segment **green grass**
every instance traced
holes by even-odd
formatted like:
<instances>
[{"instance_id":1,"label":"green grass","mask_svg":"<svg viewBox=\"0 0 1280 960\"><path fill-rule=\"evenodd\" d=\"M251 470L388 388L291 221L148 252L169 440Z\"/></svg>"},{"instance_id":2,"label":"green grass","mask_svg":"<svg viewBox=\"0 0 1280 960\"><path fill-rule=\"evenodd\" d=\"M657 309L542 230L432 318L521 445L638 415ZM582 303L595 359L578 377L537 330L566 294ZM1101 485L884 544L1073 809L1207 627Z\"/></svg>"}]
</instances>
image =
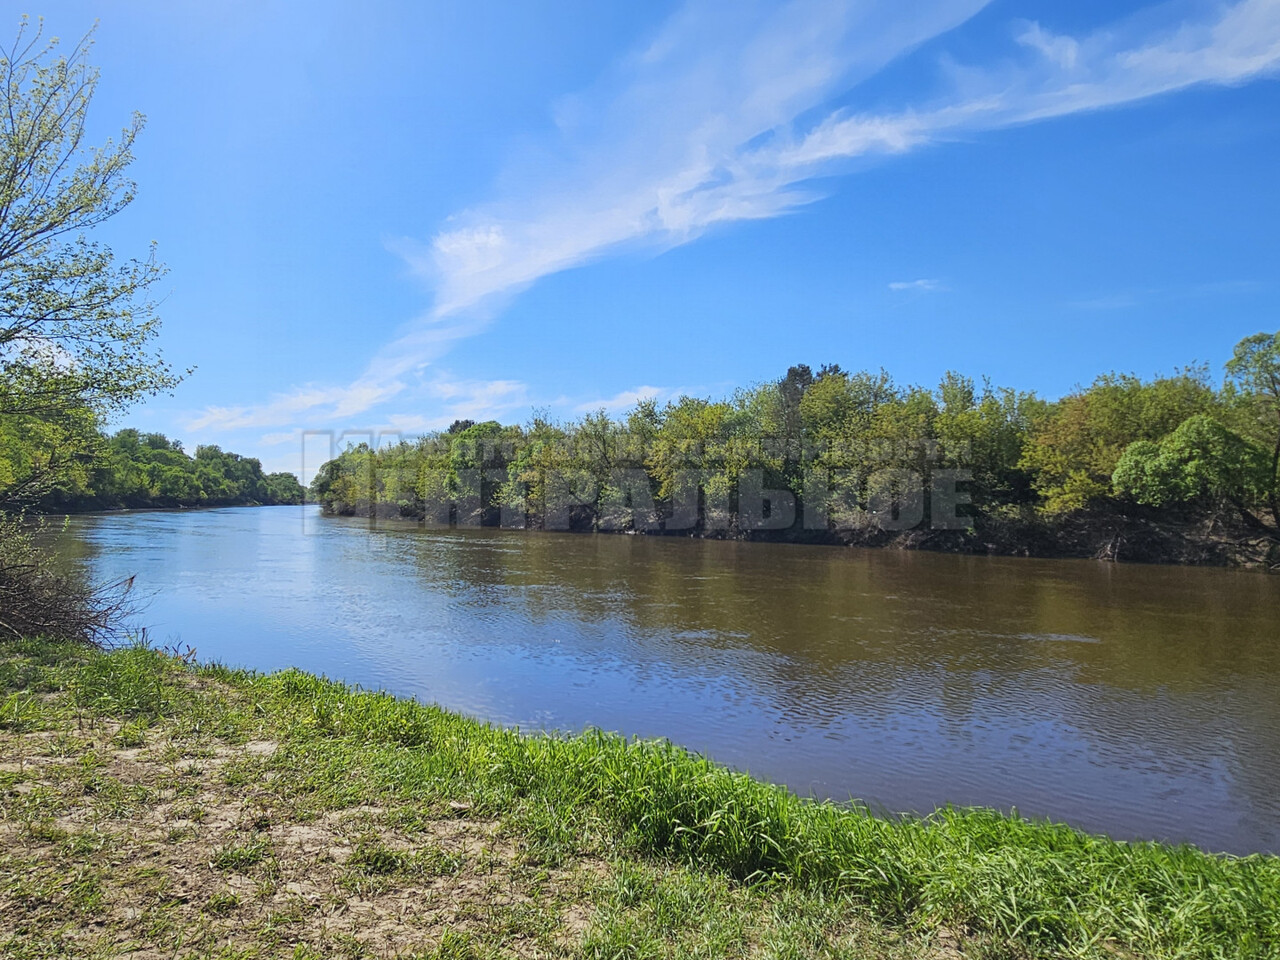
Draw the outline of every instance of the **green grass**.
<instances>
[{"instance_id":1,"label":"green grass","mask_svg":"<svg viewBox=\"0 0 1280 960\"><path fill-rule=\"evenodd\" d=\"M226 846L216 850L210 862L214 868L225 871L244 871L266 859L270 852L270 846L259 839L246 844Z\"/></svg>"},{"instance_id":2,"label":"green grass","mask_svg":"<svg viewBox=\"0 0 1280 960\"><path fill-rule=\"evenodd\" d=\"M6 755L3 816L24 841L0 859L0 917L17 904L26 920L0 920L0 953L9 956L65 939L66 912L103 912L107 930L183 932L194 956L212 956L223 924L236 924L243 955L399 955L358 924L343 939L315 919L351 900L374 903L453 890L454 919L421 927L419 956L865 956L1280 957L1280 857L1215 857L1193 848L1118 841L982 810L945 809L923 818L883 819L860 809L810 802L665 743L635 742L596 732L574 737L526 736L385 694L362 692L295 670L264 676L189 664L140 648L109 653L31 641L0 648L0 744L32 754L30 777ZM112 839L114 827L141 811L155 813L155 844L203 857L200 896L175 894L176 860L165 883L127 868L130 847L153 841ZM127 887L152 905L145 922L115 909ZM120 765L145 753L145 775L126 776ZM331 875L333 882L316 893L307 877Z\"/></svg>"}]
</instances>

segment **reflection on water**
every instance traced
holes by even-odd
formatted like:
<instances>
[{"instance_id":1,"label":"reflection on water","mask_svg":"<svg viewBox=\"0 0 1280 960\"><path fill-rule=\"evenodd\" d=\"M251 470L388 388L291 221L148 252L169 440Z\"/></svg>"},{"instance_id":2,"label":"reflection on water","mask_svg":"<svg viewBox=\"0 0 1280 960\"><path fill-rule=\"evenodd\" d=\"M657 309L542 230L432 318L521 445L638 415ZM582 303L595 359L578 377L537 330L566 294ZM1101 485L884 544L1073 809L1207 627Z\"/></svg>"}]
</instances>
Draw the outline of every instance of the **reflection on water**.
<instances>
[{"instance_id":1,"label":"reflection on water","mask_svg":"<svg viewBox=\"0 0 1280 960\"><path fill-rule=\"evenodd\" d=\"M281 507L74 517L62 549L105 580L135 573L150 602L142 618L156 639L193 645L202 657L268 670L293 665L527 728L574 730L590 726L670 739L809 795L863 799L883 809L926 811L942 803L993 805L1128 837L1188 840L1219 851L1280 850L1280 577L1219 570L991 558L679 539L476 530L422 530L416 526L320 518L314 508Z\"/></svg>"}]
</instances>

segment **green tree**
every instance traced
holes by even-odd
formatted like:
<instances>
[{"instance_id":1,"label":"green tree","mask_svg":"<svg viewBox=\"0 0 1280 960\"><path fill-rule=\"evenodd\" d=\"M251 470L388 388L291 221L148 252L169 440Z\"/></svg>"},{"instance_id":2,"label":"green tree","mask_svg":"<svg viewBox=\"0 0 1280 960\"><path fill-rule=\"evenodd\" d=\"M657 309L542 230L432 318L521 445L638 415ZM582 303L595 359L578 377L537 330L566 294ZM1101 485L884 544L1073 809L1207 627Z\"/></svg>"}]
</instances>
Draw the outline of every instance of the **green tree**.
<instances>
[{"instance_id":1,"label":"green tree","mask_svg":"<svg viewBox=\"0 0 1280 960\"><path fill-rule=\"evenodd\" d=\"M815 378L810 367L805 364L798 364L789 368L785 376L778 385L782 406L782 425L783 435L787 440L799 438L801 429L801 403L806 392L813 383Z\"/></svg>"},{"instance_id":2,"label":"green tree","mask_svg":"<svg viewBox=\"0 0 1280 960\"><path fill-rule=\"evenodd\" d=\"M37 474L11 478L0 489L0 503L19 491L31 495L56 482L57 473L88 447L85 432L72 428L87 416L101 422L140 398L172 388L180 379L153 348L160 324L150 290L164 272L152 249L143 259L118 260L110 248L87 238L86 233L116 215L133 200L135 187L126 175L144 119L136 113L117 139L96 147L87 142L86 121L99 74L88 64L89 36L62 55L56 38L47 41L24 19L13 44L0 53L0 420L61 424L64 432L55 453L40 460Z\"/></svg>"},{"instance_id":3,"label":"green tree","mask_svg":"<svg viewBox=\"0 0 1280 960\"><path fill-rule=\"evenodd\" d=\"M1034 485L1048 513L1061 514L1079 510L1111 494L1112 476L1124 451L1137 440L1159 441L1196 414L1213 412L1219 401L1207 378L1207 370L1197 367L1145 383L1136 376L1111 374L1099 377L1090 387L1063 398L1036 421L1019 466L1035 477Z\"/></svg>"},{"instance_id":4,"label":"green tree","mask_svg":"<svg viewBox=\"0 0 1280 960\"><path fill-rule=\"evenodd\" d=\"M1267 458L1264 451L1208 415L1201 414L1189 418L1173 432L1159 441L1141 440L1130 445L1120 459L1113 475L1113 484L1116 492L1148 506L1160 507L1201 503L1214 508L1224 499L1236 506L1247 519L1254 520L1247 505L1257 497L1266 481Z\"/></svg>"},{"instance_id":5,"label":"green tree","mask_svg":"<svg viewBox=\"0 0 1280 960\"><path fill-rule=\"evenodd\" d=\"M973 470L974 491L980 501L991 503L1017 503L1029 500L1031 478L1020 465L1027 437L1036 421L1044 415L1046 404L1033 395L1006 388L997 389L985 380L980 395L972 379L948 371L936 392L941 406L934 427L949 465Z\"/></svg>"},{"instance_id":6,"label":"green tree","mask_svg":"<svg viewBox=\"0 0 1280 960\"><path fill-rule=\"evenodd\" d=\"M1280 528L1280 331L1274 334L1259 333L1244 339L1235 346L1232 359L1226 364L1226 371L1231 382L1243 392L1245 403L1252 414L1260 438L1271 449L1270 466L1265 493L1274 521Z\"/></svg>"}]
</instances>

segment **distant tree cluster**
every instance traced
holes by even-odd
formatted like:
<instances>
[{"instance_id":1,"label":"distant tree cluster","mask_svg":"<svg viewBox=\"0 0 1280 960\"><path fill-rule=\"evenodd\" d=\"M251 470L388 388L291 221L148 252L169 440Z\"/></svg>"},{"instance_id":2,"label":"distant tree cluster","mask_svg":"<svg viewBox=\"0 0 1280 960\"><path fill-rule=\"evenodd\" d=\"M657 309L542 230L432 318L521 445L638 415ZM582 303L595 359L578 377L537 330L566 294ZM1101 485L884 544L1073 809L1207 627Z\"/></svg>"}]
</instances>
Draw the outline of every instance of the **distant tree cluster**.
<instances>
[{"instance_id":1,"label":"distant tree cluster","mask_svg":"<svg viewBox=\"0 0 1280 960\"><path fill-rule=\"evenodd\" d=\"M608 521L616 504L651 503L657 516L671 518L682 478L697 474L703 507L692 531L708 531L707 503L731 504L745 477L756 476L765 488L788 491L801 511L817 497L834 528L844 513L864 515L883 477L961 470L973 526L1009 519L1043 527L1083 513L1145 512L1152 516L1226 520L1273 539L1280 530L1280 333L1252 336L1238 346L1221 382L1214 384L1207 367L1193 367L1151 380L1110 373L1056 401L949 372L935 389L898 384L885 372L847 372L839 366L792 366L782 378L716 400L686 396L664 405L646 400L619 418L602 411L565 424L538 418L523 426L460 421L445 431L381 449L353 447L319 471L312 492L330 511L442 519L440 504L451 504L452 520L495 523L504 509L533 526L548 525L548 504L569 501L575 506L573 528L617 529ZM624 475L632 489L618 488Z\"/></svg>"},{"instance_id":2,"label":"distant tree cluster","mask_svg":"<svg viewBox=\"0 0 1280 960\"><path fill-rule=\"evenodd\" d=\"M94 452L76 470L62 473L59 483L32 506L43 512L73 512L98 509L293 504L303 502L305 490L292 473L264 474L260 461L224 451L216 445L197 446L194 457L185 453L180 442L156 433L144 433L126 428L109 437L102 437ZM5 462L0 449L0 464Z\"/></svg>"}]
</instances>

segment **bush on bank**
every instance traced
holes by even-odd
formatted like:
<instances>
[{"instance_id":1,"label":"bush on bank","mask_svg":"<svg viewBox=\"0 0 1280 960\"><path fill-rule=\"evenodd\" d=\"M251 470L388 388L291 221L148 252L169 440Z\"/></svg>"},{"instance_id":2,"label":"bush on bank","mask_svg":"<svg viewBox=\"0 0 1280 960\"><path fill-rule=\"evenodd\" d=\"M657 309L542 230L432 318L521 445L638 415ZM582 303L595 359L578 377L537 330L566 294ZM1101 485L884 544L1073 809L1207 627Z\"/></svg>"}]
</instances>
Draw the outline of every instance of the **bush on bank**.
<instances>
[{"instance_id":1,"label":"bush on bank","mask_svg":"<svg viewBox=\"0 0 1280 960\"><path fill-rule=\"evenodd\" d=\"M87 643L109 641L114 637L128 609L131 580L100 587L92 586L83 578L68 574L59 569L51 555L35 541L40 523L0 512L0 643L36 634Z\"/></svg>"}]
</instances>

